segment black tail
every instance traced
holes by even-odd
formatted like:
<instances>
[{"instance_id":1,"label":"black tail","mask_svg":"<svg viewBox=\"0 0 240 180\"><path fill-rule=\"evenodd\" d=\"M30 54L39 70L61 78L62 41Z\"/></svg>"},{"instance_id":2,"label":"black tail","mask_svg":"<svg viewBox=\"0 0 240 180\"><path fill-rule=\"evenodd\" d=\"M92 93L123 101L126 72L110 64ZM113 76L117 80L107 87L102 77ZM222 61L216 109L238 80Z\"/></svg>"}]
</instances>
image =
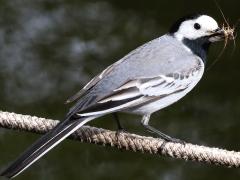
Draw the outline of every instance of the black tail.
<instances>
[{"instance_id":1,"label":"black tail","mask_svg":"<svg viewBox=\"0 0 240 180\"><path fill-rule=\"evenodd\" d=\"M38 140L31 146L15 161L6 169L2 172L1 172L0 176L4 176L9 178L13 178L19 174L40 158L46 153L71 134L86 123L92 119L94 119L91 117L82 117L82 118L75 120L65 120L60 123L52 130L43 136Z\"/></svg>"}]
</instances>

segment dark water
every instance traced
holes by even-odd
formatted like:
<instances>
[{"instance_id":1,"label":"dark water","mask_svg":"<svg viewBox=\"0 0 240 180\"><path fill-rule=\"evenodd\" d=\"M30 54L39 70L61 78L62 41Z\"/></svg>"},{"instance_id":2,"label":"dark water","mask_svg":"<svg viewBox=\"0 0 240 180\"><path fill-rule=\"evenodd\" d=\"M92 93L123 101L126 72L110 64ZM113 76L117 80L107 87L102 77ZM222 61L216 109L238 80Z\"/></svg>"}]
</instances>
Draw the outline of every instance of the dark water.
<instances>
[{"instance_id":1,"label":"dark water","mask_svg":"<svg viewBox=\"0 0 240 180\"><path fill-rule=\"evenodd\" d=\"M70 1L18 1L0 1L0 109L25 114L35 115L49 118L62 119L70 106L62 104L66 99L77 91L94 76L110 64L141 44L165 33L172 22L182 15L194 12L203 12L213 16L222 24L223 20L213 1L182 1L138 0L126 1L120 0L110 1L92 1L88 0ZM194 143L236 150L240 149L239 135L240 125L240 85L239 40L236 49L232 55L233 45L229 46L216 65L206 72L202 80L192 92L178 103L153 115L150 123L173 136ZM155 156L145 155L139 153L123 152L114 149L101 147L69 141L65 141L17 178L18 179L124 179L194 180L201 179L238 179L240 175L239 170L216 167ZM40 135L29 134L0 129L0 164L1 168L16 157ZM239 8L240 2L236 0L219 1L228 19L233 23L240 17ZM143 134L143 130L140 125L140 117L122 114L121 118L125 127L132 132ZM110 115L89 124L96 126L112 129L117 128ZM221 50L222 42L212 47L208 60L208 65L212 63Z\"/></svg>"}]
</instances>

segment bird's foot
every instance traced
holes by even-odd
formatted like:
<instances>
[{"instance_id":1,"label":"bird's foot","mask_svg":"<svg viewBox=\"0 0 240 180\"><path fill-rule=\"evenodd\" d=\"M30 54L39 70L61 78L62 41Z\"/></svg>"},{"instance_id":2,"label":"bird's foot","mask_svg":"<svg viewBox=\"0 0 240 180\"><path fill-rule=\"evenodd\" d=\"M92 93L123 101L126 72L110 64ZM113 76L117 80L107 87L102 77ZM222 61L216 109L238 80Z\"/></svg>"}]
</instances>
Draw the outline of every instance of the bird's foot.
<instances>
[{"instance_id":1,"label":"bird's foot","mask_svg":"<svg viewBox=\"0 0 240 180\"><path fill-rule=\"evenodd\" d=\"M156 135L158 136L156 137L158 137L166 141L166 142L179 143L184 145L187 143L184 141L176 138L172 138L171 136L165 134L151 126L147 125L144 125L145 128L150 132Z\"/></svg>"}]
</instances>

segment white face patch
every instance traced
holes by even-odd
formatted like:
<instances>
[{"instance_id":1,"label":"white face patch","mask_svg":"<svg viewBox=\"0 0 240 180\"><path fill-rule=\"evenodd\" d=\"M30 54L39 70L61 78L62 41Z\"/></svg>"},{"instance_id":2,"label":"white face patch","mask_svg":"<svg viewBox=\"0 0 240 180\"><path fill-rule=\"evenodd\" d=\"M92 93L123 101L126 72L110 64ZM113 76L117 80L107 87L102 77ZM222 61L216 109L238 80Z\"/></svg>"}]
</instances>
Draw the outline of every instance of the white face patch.
<instances>
[{"instance_id":1,"label":"white face patch","mask_svg":"<svg viewBox=\"0 0 240 180\"><path fill-rule=\"evenodd\" d=\"M219 27L217 23L212 17L206 15L202 15L197 18L198 19L188 20L184 21L180 26L178 30L174 35L177 39L182 40L183 38L187 38L192 40L209 35L211 35L211 33ZM193 26L195 25L196 27L196 24L201 25L197 29Z\"/></svg>"}]
</instances>

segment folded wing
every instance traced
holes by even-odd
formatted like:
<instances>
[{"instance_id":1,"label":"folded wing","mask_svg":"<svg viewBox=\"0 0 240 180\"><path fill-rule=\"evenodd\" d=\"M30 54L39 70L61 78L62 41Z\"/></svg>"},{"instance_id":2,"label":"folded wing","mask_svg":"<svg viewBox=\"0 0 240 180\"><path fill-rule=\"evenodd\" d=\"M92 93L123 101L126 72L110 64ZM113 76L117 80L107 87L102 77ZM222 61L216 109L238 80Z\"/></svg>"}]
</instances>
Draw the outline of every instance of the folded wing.
<instances>
[{"instance_id":1,"label":"folded wing","mask_svg":"<svg viewBox=\"0 0 240 180\"><path fill-rule=\"evenodd\" d=\"M187 81L182 77L178 74L173 74L166 76L160 75L156 77L148 78L143 78L131 80L128 81L116 89L109 95L101 99L94 105L82 111L78 112L78 116L82 116L101 115L123 110L129 108L140 105L149 101L170 95L170 94L184 90L189 87L191 81Z\"/></svg>"}]
</instances>

